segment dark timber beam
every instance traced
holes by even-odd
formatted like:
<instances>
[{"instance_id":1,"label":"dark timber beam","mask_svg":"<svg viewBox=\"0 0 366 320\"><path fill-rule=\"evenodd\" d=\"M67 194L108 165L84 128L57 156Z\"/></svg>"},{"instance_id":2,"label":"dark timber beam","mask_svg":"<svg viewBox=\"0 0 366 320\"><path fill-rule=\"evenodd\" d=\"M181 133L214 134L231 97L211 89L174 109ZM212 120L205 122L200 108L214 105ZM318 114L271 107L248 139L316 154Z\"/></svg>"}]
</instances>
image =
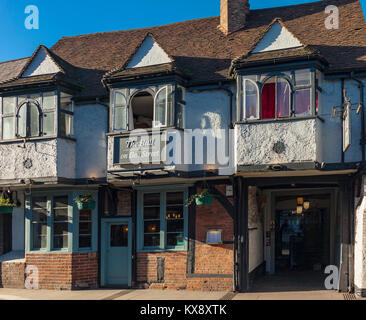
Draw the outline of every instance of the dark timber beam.
<instances>
[{"instance_id":1,"label":"dark timber beam","mask_svg":"<svg viewBox=\"0 0 366 320\"><path fill-rule=\"evenodd\" d=\"M224 194L223 194L213 185L209 185L209 192L216 197L214 198L217 199L219 202L225 209L228 212L232 219L234 219L234 207L233 205Z\"/></svg>"}]
</instances>

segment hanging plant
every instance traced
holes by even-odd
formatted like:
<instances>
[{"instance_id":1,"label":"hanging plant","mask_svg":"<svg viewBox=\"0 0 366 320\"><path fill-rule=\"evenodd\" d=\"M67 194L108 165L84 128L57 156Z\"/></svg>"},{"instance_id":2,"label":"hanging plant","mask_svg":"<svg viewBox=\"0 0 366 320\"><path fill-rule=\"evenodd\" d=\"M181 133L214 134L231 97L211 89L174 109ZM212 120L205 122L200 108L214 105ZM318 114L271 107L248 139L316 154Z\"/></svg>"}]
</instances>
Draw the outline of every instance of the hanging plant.
<instances>
[{"instance_id":1,"label":"hanging plant","mask_svg":"<svg viewBox=\"0 0 366 320\"><path fill-rule=\"evenodd\" d=\"M208 205L212 205L214 196L211 194L210 194L208 189L201 189L203 190L199 193L191 196L188 201L188 206L194 204L194 203L198 206Z\"/></svg>"},{"instance_id":2,"label":"hanging plant","mask_svg":"<svg viewBox=\"0 0 366 320\"><path fill-rule=\"evenodd\" d=\"M0 213L12 213L13 211L13 209L16 205L8 198L6 198L0 197Z\"/></svg>"},{"instance_id":3,"label":"hanging plant","mask_svg":"<svg viewBox=\"0 0 366 320\"><path fill-rule=\"evenodd\" d=\"M96 202L95 201L92 197L91 195L80 195L79 197L74 199L74 200L76 203L79 211L82 210L94 210L96 206Z\"/></svg>"}]
</instances>

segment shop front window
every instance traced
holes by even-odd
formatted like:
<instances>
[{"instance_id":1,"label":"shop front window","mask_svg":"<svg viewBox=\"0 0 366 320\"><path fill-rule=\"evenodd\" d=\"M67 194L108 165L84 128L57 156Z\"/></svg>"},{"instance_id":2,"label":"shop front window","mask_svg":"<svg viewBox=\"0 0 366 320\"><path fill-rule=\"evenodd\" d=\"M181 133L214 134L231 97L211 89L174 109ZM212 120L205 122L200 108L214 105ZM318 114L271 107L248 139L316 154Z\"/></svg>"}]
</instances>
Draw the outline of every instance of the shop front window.
<instances>
[{"instance_id":1,"label":"shop front window","mask_svg":"<svg viewBox=\"0 0 366 320\"><path fill-rule=\"evenodd\" d=\"M140 249L146 250L153 249L175 249L184 248L185 242L185 235L186 229L185 225L187 208L185 207L186 192L182 191L173 192L167 192L148 193L143 193L141 207L142 211L141 218L141 226L143 233L142 242Z\"/></svg>"},{"instance_id":2,"label":"shop front window","mask_svg":"<svg viewBox=\"0 0 366 320\"><path fill-rule=\"evenodd\" d=\"M33 249L46 249L47 245L47 220L48 216L47 201L47 197L37 197L33 199L32 212L32 235L33 233L32 241L32 245Z\"/></svg>"},{"instance_id":3,"label":"shop front window","mask_svg":"<svg viewBox=\"0 0 366 320\"><path fill-rule=\"evenodd\" d=\"M62 196L60 197L55 197L53 207L53 245L54 249L63 249L68 247L68 196Z\"/></svg>"}]
</instances>

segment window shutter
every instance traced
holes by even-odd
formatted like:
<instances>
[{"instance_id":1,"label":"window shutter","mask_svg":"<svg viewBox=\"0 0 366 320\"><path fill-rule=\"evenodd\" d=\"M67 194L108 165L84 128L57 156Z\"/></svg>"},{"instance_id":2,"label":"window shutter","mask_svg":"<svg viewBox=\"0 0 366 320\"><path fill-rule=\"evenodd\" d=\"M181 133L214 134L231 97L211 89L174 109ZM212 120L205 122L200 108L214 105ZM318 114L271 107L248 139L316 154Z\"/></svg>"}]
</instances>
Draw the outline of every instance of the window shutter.
<instances>
[{"instance_id":1,"label":"window shutter","mask_svg":"<svg viewBox=\"0 0 366 320\"><path fill-rule=\"evenodd\" d=\"M121 90L119 91L115 91L114 96L114 104L113 102L114 110L113 129L116 130L127 130L128 120L128 111L126 95L126 90Z\"/></svg>"},{"instance_id":2,"label":"window shutter","mask_svg":"<svg viewBox=\"0 0 366 320\"><path fill-rule=\"evenodd\" d=\"M168 120L167 122L170 112L168 112L169 106L169 95L169 91L167 86L165 86L158 91L155 97L154 106L154 116L153 127L163 127L167 126Z\"/></svg>"}]
</instances>

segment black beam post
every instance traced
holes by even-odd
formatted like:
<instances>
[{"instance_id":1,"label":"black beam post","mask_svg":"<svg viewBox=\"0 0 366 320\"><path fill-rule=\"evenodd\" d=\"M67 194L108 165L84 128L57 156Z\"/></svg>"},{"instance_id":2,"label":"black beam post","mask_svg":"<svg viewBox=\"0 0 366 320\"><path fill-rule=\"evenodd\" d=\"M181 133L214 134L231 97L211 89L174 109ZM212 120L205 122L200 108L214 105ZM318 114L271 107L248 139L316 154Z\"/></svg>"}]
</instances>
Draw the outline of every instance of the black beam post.
<instances>
[{"instance_id":1,"label":"black beam post","mask_svg":"<svg viewBox=\"0 0 366 320\"><path fill-rule=\"evenodd\" d=\"M247 292L249 288L248 275L249 258L248 255L249 250L248 242L249 244L248 227L248 185L247 181L241 178L239 184L239 191L240 193L238 219L238 223L239 231L238 229L239 247L239 262L240 292Z\"/></svg>"}]
</instances>

